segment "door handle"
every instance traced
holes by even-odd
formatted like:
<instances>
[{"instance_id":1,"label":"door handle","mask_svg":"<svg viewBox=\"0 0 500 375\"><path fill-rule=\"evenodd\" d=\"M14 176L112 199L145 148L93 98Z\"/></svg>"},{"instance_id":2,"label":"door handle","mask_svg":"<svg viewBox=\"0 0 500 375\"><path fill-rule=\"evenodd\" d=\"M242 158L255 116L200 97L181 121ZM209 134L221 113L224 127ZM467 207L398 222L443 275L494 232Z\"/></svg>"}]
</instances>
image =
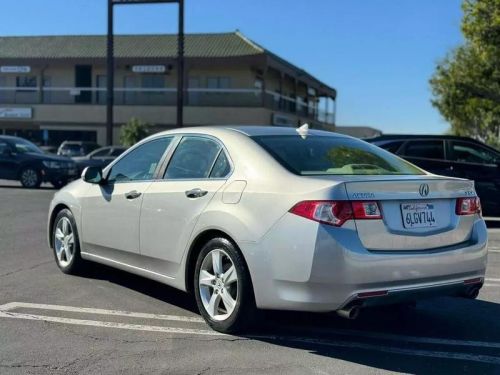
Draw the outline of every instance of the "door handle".
<instances>
[{"instance_id":1,"label":"door handle","mask_svg":"<svg viewBox=\"0 0 500 375\"><path fill-rule=\"evenodd\" d=\"M125 193L125 197L130 200L135 199L141 196L142 193L139 192L135 190L134 190L127 193Z\"/></svg>"},{"instance_id":2,"label":"door handle","mask_svg":"<svg viewBox=\"0 0 500 375\"><path fill-rule=\"evenodd\" d=\"M188 198L199 198L205 196L208 192L199 188L195 188L187 191L185 193Z\"/></svg>"}]
</instances>

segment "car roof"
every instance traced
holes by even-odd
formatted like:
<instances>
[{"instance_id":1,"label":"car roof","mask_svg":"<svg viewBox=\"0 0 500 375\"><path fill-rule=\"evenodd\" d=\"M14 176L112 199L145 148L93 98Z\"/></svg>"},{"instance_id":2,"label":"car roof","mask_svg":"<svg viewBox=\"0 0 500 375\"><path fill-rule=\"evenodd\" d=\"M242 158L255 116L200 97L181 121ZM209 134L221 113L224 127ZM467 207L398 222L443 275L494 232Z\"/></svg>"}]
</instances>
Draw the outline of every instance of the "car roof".
<instances>
[{"instance_id":1,"label":"car roof","mask_svg":"<svg viewBox=\"0 0 500 375\"><path fill-rule=\"evenodd\" d=\"M487 148L499 154L500 151L495 148L488 145L478 140L468 137L463 136L447 135L423 135L413 134L409 135L403 134L384 134L376 137L364 139L365 141L381 145L382 144L386 144L392 141L404 141L402 142L413 140L431 139L436 140L456 140L465 141L477 144Z\"/></svg>"},{"instance_id":2,"label":"car roof","mask_svg":"<svg viewBox=\"0 0 500 375\"><path fill-rule=\"evenodd\" d=\"M374 141L393 140L402 140L423 139L445 139L464 140L476 142L481 143L481 142L469 137L461 136L450 135L434 134L384 134L379 136L371 138L364 139L370 142Z\"/></svg>"},{"instance_id":3,"label":"car roof","mask_svg":"<svg viewBox=\"0 0 500 375\"><path fill-rule=\"evenodd\" d=\"M63 141L63 143L61 144L68 145L84 145L93 144L91 145L97 144L96 142L88 141Z\"/></svg>"},{"instance_id":4,"label":"car roof","mask_svg":"<svg viewBox=\"0 0 500 375\"><path fill-rule=\"evenodd\" d=\"M222 126L206 126L194 127L178 128L162 132L156 134L166 134L199 133L204 133L217 136L218 134L237 133L245 135L249 137L258 136L281 135L298 135L296 128L292 127L266 126L256 125L246 125L242 126L238 125L226 125ZM344 138L353 138L349 136L337 133L326 131L313 129L309 129L308 134L318 136L326 136Z\"/></svg>"},{"instance_id":5,"label":"car roof","mask_svg":"<svg viewBox=\"0 0 500 375\"><path fill-rule=\"evenodd\" d=\"M281 135L297 135L297 128L291 127L267 126L227 126L226 129L237 131L251 137L254 136ZM323 130L309 129L308 133L311 135L328 136L349 137L344 135L332 132L324 131Z\"/></svg>"},{"instance_id":6,"label":"car roof","mask_svg":"<svg viewBox=\"0 0 500 375\"><path fill-rule=\"evenodd\" d=\"M24 138L13 136L4 135L0 135L0 139L5 140L10 140L12 141L22 139L20 140L25 140Z\"/></svg>"}]
</instances>

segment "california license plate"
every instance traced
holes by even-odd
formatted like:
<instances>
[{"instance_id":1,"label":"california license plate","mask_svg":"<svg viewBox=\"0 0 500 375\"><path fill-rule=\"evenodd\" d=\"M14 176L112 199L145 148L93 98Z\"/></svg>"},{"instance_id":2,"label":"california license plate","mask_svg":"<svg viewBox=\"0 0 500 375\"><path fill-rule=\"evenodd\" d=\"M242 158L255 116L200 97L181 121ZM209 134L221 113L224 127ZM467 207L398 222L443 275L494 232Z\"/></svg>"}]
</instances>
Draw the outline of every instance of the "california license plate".
<instances>
[{"instance_id":1,"label":"california license plate","mask_svg":"<svg viewBox=\"0 0 500 375\"><path fill-rule=\"evenodd\" d=\"M401 204L401 208L403 224L405 228L424 228L435 227L438 225L436 219L435 212L435 208L434 204L430 203L405 203Z\"/></svg>"}]
</instances>

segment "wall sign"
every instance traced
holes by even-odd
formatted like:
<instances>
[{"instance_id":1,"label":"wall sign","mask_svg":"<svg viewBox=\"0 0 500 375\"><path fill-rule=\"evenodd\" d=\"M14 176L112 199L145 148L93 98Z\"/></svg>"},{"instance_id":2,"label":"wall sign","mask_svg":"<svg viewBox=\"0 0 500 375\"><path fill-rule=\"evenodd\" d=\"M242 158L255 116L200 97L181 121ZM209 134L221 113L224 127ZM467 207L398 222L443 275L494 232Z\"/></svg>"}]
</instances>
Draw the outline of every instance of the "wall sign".
<instances>
[{"instance_id":1,"label":"wall sign","mask_svg":"<svg viewBox=\"0 0 500 375\"><path fill-rule=\"evenodd\" d=\"M29 66L0 66L0 73L30 73L31 71L31 67Z\"/></svg>"},{"instance_id":2,"label":"wall sign","mask_svg":"<svg viewBox=\"0 0 500 375\"><path fill-rule=\"evenodd\" d=\"M135 73L165 73L166 71L166 66L164 65L136 65L132 66L132 71Z\"/></svg>"},{"instance_id":3,"label":"wall sign","mask_svg":"<svg viewBox=\"0 0 500 375\"><path fill-rule=\"evenodd\" d=\"M0 118L19 119L31 119L32 117L32 108L0 108Z\"/></svg>"}]
</instances>

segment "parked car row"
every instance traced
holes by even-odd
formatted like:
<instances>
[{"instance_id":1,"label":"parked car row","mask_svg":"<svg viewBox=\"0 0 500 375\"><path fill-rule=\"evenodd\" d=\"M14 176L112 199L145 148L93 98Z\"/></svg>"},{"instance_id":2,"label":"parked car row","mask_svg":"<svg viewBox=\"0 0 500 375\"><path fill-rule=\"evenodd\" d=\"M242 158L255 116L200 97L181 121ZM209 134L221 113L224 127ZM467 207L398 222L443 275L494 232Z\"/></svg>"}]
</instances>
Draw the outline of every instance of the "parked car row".
<instances>
[{"instance_id":1,"label":"parked car row","mask_svg":"<svg viewBox=\"0 0 500 375\"><path fill-rule=\"evenodd\" d=\"M50 182L55 188L60 188L72 180L79 178L86 166L97 166L103 168L127 149L121 146L113 146L99 147L97 143L76 141L64 141L58 149L48 146L39 147L29 141L19 137L7 136L0 136L0 179L17 180L26 188L37 188L44 182ZM57 149L57 155L52 153Z\"/></svg>"},{"instance_id":2,"label":"parked car row","mask_svg":"<svg viewBox=\"0 0 500 375\"><path fill-rule=\"evenodd\" d=\"M405 159L429 172L439 175L470 179L475 182L475 188L481 200L483 212L486 216L500 216L500 152L480 142L467 137L430 135L384 135L366 140Z\"/></svg>"}]
</instances>

